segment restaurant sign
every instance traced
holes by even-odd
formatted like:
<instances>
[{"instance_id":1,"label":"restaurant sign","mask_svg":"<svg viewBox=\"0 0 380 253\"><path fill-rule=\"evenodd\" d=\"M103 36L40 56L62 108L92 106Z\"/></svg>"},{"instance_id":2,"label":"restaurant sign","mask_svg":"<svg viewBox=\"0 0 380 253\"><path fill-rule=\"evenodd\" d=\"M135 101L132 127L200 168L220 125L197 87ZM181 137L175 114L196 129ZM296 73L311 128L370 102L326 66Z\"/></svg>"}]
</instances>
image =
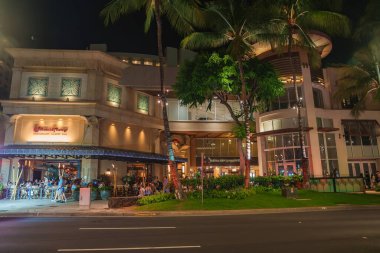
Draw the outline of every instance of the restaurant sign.
<instances>
[{"instance_id":1,"label":"restaurant sign","mask_svg":"<svg viewBox=\"0 0 380 253\"><path fill-rule=\"evenodd\" d=\"M23 116L18 119L16 126L15 143L75 143L79 143L82 141L84 132L84 125L85 123L83 119L77 116L66 117L62 116L60 117L46 116L42 117L28 116Z\"/></svg>"},{"instance_id":2,"label":"restaurant sign","mask_svg":"<svg viewBox=\"0 0 380 253\"><path fill-rule=\"evenodd\" d=\"M203 164L204 162L204 166L240 166L240 161L239 157L207 157L207 155L204 159ZM258 161L257 158L253 157L251 159L251 165L257 165ZM196 157L196 164L197 166L201 166L201 157Z\"/></svg>"}]
</instances>

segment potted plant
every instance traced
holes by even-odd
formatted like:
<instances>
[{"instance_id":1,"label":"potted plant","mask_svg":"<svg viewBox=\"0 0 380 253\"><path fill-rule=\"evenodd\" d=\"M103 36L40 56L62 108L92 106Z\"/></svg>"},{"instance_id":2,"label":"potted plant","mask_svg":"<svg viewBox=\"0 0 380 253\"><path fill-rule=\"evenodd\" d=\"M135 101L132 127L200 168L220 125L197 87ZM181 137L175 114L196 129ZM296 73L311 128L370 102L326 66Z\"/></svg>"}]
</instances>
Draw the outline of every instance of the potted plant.
<instances>
[{"instance_id":1,"label":"potted plant","mask_svg":"<svg viewBox=\"0 0 380 253\"><path fill-rule=\"evenodd\" d=\"M93 187L92 185L90 195L90 200L93 201L97 199L98 195L98 189L97 187Z\"/></svg>"},{"instance_id":2,"label":"potted plant","mask_svg":"<svg viewBox=\"0 0 380 253\"><path fill-rule=\"evenodd\" d=\"M72 189L72 197L74 200L75 201L79 201L80 195L80 187L77 186L73 191Z\"/></svg>"},{"instance_id":3,"label":"potted plant","mask_svg":"<svg viewBox=\"0 0 380 253\"><path fill-rule=\"evenodd\" d=\"M110 186L106 186L104 185L99 187L100 195L102 200L108 200L108 199L111 195L112 187Z\"/></svg>"},{"instance_id":4,"label":"potted plant","mask_svg":"<svg viewBox=\"0 0 380 253\"><path fill-rule=\"evenodd\" d=\"M3 194L4 186L2 182L0 182L0 199L4 198L3 197Z\"/></svg>"}]
</instances>

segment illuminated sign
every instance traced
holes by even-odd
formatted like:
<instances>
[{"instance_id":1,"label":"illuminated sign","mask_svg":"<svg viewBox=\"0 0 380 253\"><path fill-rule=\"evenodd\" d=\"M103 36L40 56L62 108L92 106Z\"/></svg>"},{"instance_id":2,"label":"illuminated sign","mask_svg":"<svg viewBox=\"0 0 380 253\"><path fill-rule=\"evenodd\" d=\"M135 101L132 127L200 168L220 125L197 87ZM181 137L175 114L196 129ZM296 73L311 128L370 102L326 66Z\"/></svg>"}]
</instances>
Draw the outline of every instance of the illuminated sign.
<instances>
[{"instance_id":1,"label":"illuminated sign","mask_svg":"<svg viewBox=\"0 0 380 253\"><path fill-rule=\"evenodd\" d=\"M15 143L19 144L30 143L81 143L83 139L84 132L85 120L78 116L65 117L49 116L38 117L36 116L22 116L17 120L15 132Z\"/></svg>"},{"instance_id":2,"label":"illuminated sign","mask_svg":"<svg viewBox=\"0 0 380 253\"><path fill-rule=\"evenodd\" d=\"M39 134L44 135L48 134L55 135L67 135L68 127L59 127L56 125L49 127L51 126L42 126L38 124L35 124L33 130L35 132L33 133L38 135Z\"/></svg>"}]
</instances>

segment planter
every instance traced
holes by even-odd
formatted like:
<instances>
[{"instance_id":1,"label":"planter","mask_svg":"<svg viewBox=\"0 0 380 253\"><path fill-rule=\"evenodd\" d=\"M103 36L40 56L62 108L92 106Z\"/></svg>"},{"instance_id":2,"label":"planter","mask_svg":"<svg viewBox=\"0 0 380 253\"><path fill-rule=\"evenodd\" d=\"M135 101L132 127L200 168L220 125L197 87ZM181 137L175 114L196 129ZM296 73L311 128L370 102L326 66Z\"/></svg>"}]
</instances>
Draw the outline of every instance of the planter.
<instances>
[{"instance_id":1,"label":"planter","mask_svg":"<svg viewBox=\"0 0 380 253\"><path fill-rule=\"evenodd\" d=\"M286 188L282 188L282 196L288 198L297 198L298 196L298 192L297 188L293 187L284 187Z\"/></svg>"},{"instance_id":2,"label":"planter","mask_svg":"<svg viewBox=\"0 0 380 253\"><path fill-rule=\"evenodd\" d=\"M78 190L79 191L74 191L72 194L72 199L73 197L74 201L79 201L80 195L80 191Z\"/></svg>"},{"instance_id":3,"label":"planter","mask_svg":"<svg viewBox=\"0 0 380 253\"><path fill-rule=\"evenodd\" d=\"M98 192L96 191L91 190L90 196L90 200L93 201L97 199Z\"/></svg>"},{"instance_id":4,"label":"planter","mask_svg":"<svg viewBox=\"0 0 380 253\"><path fill-rule=\"evenodd\" d=\"M108 200L108 199L111 195L111 191L109 190L102 190L101 192L100 190L100 195L102 200Z\"/></svg>"}]
</instances>

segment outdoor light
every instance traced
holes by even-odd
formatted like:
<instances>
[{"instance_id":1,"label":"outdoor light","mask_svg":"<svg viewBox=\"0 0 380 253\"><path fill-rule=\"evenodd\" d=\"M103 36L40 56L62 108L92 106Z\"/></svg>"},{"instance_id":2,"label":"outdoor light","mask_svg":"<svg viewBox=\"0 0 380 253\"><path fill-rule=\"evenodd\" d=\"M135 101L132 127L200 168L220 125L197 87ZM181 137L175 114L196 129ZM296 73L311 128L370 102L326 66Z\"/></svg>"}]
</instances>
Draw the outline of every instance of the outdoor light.
<instances>
[{"instance_id":1,"label":"outdoor light","mask_svg":"<svg viewBox=\"0 0 380 253\"><path fill-rule=\"evenodd\" d=\"M107 169L106 174L106 175L110 176L108 175L111 175L111 173L110 169Z\"/></svg>"}]
</instances>

